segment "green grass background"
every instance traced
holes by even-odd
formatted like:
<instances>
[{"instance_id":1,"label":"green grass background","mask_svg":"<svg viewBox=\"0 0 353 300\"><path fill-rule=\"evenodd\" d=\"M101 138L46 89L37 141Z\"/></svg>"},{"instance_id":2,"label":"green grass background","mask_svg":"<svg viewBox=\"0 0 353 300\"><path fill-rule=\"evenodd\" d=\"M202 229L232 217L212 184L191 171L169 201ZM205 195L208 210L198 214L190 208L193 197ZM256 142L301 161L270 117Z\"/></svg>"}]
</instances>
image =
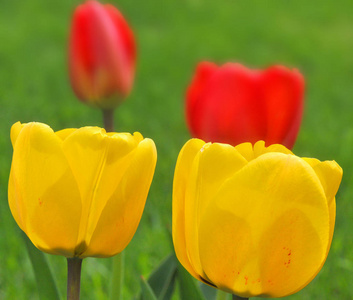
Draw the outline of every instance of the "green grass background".
<instances>
[{"instance_id":1,"label":"green grass background","mask_svg":"<svg viewBox=\"0 0 353 300\"><path fill-rule=\"evenodd\" d=\"M203 59L219 62L236 61L258 68L277 63L299 68L306 78L305 115L294 151L297 155L315 157L323 160L334 159L343 167L344 176L337 198L337 221L331 250L326 263L319 275L304 290L286 299L353 299L353 227L353 189L352 185L353 145L353 1L247 1L225 0L214 1L190 0L167 0L131 1L112 1L123 12L135 32L138 45L138 67L133 93L118 110L115 117L117 130L130 132L139 131L145 136L154 139L158 150L158 163L142 220L134 238L126 250L126 284L124 288L124 298L129 299L139 288L139 275L148 276L153 267L173 249L166 228L171 228L171 200L173 172L179 150L189 137L184 120L184 94L197 62ZM0 250L0 299L37 299L35 279L18 227L12 218L7 202L7 185L12 153L9 135L11 125L15 122L41 121L48 124L54 129L92 125L102 126L100 112L78 102L71 91L67 74L67 41L72 10L80 1L66 0L16 0L10 1L0 0ZM108 259L86 259L83 266L82 299L106 299L109 279L110 264ZM66 263L64 257L47 256L58 281L61 294L65 297Z\"/></svg>"}]
</instances>

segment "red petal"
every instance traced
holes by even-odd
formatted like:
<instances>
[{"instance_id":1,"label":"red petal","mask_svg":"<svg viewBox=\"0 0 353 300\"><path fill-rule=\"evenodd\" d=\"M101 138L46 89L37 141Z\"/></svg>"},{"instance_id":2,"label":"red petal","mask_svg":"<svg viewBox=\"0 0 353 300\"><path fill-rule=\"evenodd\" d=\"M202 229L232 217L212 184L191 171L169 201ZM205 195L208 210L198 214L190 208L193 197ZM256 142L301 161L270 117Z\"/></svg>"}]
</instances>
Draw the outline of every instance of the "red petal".
<instances>
[{"instance_id":1,"label":"red petal","mask_svg":"<svg viewBox=\"0 0 353 300\"><path fill-rule=\"evenodd\" d=\"M263 74L261 81L261 96L266 104L267 127L266 142L268 145L278 143L285 145L287 148L291 149L295 142L299 130L303 112L303 104L304 82L303 76L296 70L292 71L282 66L275 66L266 70Z\"/></svg>"},{"instance_id":2,"label":"red petal","mask_svg":"<svg viewBox=\"0 0 353 300\"><path fill-rule=\"evenodd\" d=\"M73 88L78 97L84 100L88 99L90 100L94 99L99 100L111 97L115 94L119 96L126 96L131 89L134 74L136 50L133 35L126 22L118 10L110 5L104 6L96 1L87 1L85 4L78 6L74 13L73 17L70 41L69 56L70 75Z\"/></svg>"},{"instance_id":3,"label":"red petal","mask_svg":"<svg viewBox=\"0 0 353 300\"><path fill-rule=\"evenodd\" d=\"M93 55L89 31L89 8L85 5L78 6L73 15L71 32L69 50L69 61L70 77L73 89L80 99L87 99L93 92L89 90L92 85L85 85L85 82L90 80L89 74L91 73L94 65L94 53Z\"/></svg>"},{"instance_id":4,"label":"red petal","mask_svg":"<svg viewBox=\"0 0 353 300\"><path fill-rule=\"evenodd\" d=\"M263 105L262 101L258 96L257 82L258 78L258 72L250 70L238 64L233 64L229 63L219 68L210 81L203 93L203 103L201 132L201 136L205 141L220 142L235 145L245 142L255 142L265 137L265 119L263 115Z\"/></svg>"},{"instance_id":5,"label":"red petal","mask_svg":"<svg viewBox=\"0 0 353 300\"><path fill-rule=\"evenodd\" d=\"M105 8L112 21L114 24L116 30L115 33L116 37L115 42L118 42L117 47L121 49L121 53L126 59L126 66L122 69L126 71L123 75L127 77L128 85L127 92L130 92L132 86L135 69L136 59L136 46L134 37L133 33L128 24L119 10L110 4L106 4Z\"/></svg>"},{"instance_id":6,"label":"red petal","mask_svg":"<svg viewBox=\"0 0 353 300\"><path fill-rule=\"evenodd\" d=\"M207 85L209 80L218 68L216 64L207 62L202 62L197 65L194 77L190 85L187 90L186 97L186 118L189 129L193 137L200 137L201 131L201 127L202 117L200 109L202 108L203 104L203 99L199 96L201 96L204 89Z\"/></svg>"}]
</instances>

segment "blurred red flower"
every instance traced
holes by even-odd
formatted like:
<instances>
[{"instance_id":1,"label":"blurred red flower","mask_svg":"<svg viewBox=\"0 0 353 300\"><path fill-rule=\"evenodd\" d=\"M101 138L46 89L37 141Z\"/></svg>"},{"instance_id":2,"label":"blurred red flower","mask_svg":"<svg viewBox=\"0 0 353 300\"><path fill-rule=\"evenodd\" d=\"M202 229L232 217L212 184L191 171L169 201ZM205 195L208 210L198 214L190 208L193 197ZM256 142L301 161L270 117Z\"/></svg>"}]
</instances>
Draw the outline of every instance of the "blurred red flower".
<instances>
[{"instance_id":1,"label":"blurred red flower","mask_svg":"<svg viewBox=\"0 0 353 300\"><path fill-rule=\"evenodd\" d=\"M128 24L118 9L109 4L103 5L96 1L90 0L76 8L73 15L70 40L69 45L69 65L71 85L78 98L84 101L104 109L114 108L118 104L130 93L133 82L135 69L136 49L133 33Z\"/></svg>"},{"instance_id":2,"label":"blurred red flower","mask_svg":"<svg viewBox=\"0 0 353 300\"><path fill-rule=\"evenodd\" d=\"M187 91L186 100L186 117L188 126L192 136L208 142L218 142L236 145L245 142L254 143L259 140L264 140L267 146L273 144L282 144L291 149L295 142L300 127L303 111L304 78L298 70L290 70L283 66L276 65L264 70L252 70L236 63L228 63L222 66L207 62L201 62L197 67L194 77Z\"/></svg>"}]
</instances>

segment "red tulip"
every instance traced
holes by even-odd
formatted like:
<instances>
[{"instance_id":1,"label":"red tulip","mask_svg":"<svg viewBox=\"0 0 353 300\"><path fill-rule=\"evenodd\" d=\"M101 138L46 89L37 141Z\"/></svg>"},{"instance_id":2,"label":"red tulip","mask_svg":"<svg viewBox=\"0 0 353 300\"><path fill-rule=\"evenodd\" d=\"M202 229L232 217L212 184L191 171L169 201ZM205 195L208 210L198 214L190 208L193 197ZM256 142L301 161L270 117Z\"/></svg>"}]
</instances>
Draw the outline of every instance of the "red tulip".
<instances>
[{"instance_id":1,"label":"red tulip","mask_svg":"<svg viewBox=\"0 0 353 300\"><path fill-rule=\"evenodd\" d=\"M130 92L132 87L135 69L136 51L133 33L120 12L112 5L103 5L96 1L91 0L77 7L73 15L69 49L69 60L70 78L73 89L78 98L85 102L92 104L105 109L109 109L113 108L123 100Z\"/></svg>"},{"instance_id":2,"label":"red tulip","mask_svg":"<svg viewBox=\"0 0 353 300\"><path fill-rule=\"evenodd\" d=\"M282 66L274 66L264 70L251 70L239 64L229 63L219 67L211 62L201 62L197 67L196 73L187 91L186 100L186 115L188 126L192 136L210 142L220 142L235 145L245 142L254 143L259 140L264 140L266 145L275 144L282 144L291 149L295 142L301 122L303 111L304 78L296 69L290 70Z\"/></svg>"}]
</instances>

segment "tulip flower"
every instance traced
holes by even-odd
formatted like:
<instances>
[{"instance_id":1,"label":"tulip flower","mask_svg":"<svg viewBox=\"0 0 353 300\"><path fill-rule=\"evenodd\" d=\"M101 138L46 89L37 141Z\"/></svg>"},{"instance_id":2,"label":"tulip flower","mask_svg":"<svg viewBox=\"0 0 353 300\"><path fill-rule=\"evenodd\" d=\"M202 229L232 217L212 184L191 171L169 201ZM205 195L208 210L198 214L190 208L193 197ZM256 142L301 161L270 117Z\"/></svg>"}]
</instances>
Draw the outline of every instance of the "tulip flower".
<instances>
[{"instance_id":1,"label":"tulip flower","mask_svg":"<svg viewBox=\"0 0 353 300\"><path fill-rule=\"evenodd\" d=\"M68 258L109 257L121 252L132 239L140 220L154 172L156 161L156 150L154 142L150 139L143 139L140 133L106 133L104 129L96 127L85 127L78 129L67 129L55 132L49 126L39 123L18 124L12 125L11 138L14 150L9 182L8 198L11 211L16 222L38 249L51 254L63 255Z\"/></svg>"},{"instance_id":2,"label":"tulip flower","mask_svg":"<svg viewBox=\"0 0 353 300\"><path fill-rule=\"evenodd\" d=\"M133 33L121 13L113 6L109 4L103 5L96 1L91 0L77 7L73 15L69 49L69 65L71 84L78 98L83 101L103 109L114 109L130 92L132 87L135 69L136 51Z\"/></svg>"},{"instance_id":3,"label":"tulip flower","mask_svg":"<svg viewBox=\"0 0 353 300\"><path fill-rule=\"evenodd\" d=\"M244 143L234 147L227 144L207 143L198 139L191 139L181 150L176 165L173 190L173 239L176 255L186 270L197 279L211 286L244 298L259 296L264 297L282 297L295 293L307 285L321 269L328 254L333 234L335 219L335 197L342 178L342 168L334 161L321 161L310 158L299 158L282 145L276 144L266 147L262 140L254 144Z\"/></svg>"},{"instance_id":4,"label":"tulip flower","mask_svg":"<svg viewBox=\"0 0 353 300\"><path fill-rule=\"evenodd\" d=\"M303 102L304 80L302 75L296 70L290 70L282 66L274 66L264 70L251 70L239 64L229 63L219 67L213 63L201 62L197 67L196 73L187 91L186 100L186 117L188 126L192 136L210 142L219 142L234 145L246 142L254 143L263 139L268 145L275 144L282 144L291 149L295 142L300 126L303 110Z\"/></svg>"}]
</instances>

